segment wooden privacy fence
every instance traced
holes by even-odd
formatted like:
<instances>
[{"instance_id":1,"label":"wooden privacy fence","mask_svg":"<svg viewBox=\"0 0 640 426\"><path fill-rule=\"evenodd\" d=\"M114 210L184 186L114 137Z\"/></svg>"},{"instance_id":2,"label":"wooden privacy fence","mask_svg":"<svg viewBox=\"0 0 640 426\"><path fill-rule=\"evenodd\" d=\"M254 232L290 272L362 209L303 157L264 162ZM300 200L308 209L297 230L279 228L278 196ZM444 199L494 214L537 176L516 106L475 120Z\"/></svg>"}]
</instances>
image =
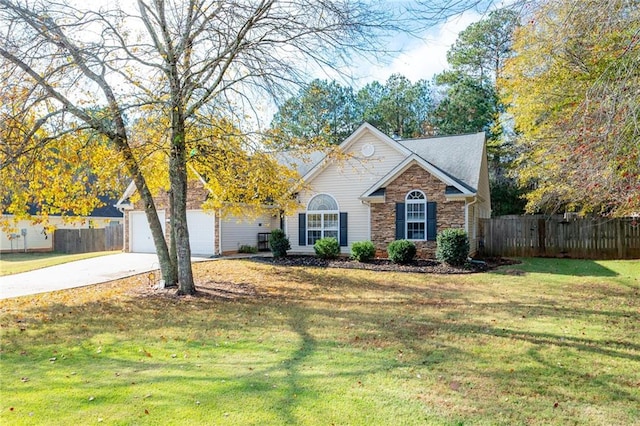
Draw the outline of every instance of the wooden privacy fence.
<instances>
[{"instance_id":1,"label":"wooden privacy fence","mask_svg":"<svg viewBox=\"0 0 640 426\"><path fill-rule=\"evenodd\" d=\"M64 253L84 253L102 251L118 250L123 248L123 225L119 224L97 229L57 229L54 233L54 251Z\"/></svg>"},{"instance_id":2,"label":"wooden privacy fence","mask_svg":"<svg viewBox=\"0 0 640 426\"><path fill-rule=\"evenodd\" d=\"M479 228L480 252L485 256L558 257L565 257L599 259L631 259L640 258L640 219L634 218L609 219L605 218L586 218L566 219L560 215L548 216L532 215L530 216L506 216L481 220Z\"/></svg>"}]
</instances>

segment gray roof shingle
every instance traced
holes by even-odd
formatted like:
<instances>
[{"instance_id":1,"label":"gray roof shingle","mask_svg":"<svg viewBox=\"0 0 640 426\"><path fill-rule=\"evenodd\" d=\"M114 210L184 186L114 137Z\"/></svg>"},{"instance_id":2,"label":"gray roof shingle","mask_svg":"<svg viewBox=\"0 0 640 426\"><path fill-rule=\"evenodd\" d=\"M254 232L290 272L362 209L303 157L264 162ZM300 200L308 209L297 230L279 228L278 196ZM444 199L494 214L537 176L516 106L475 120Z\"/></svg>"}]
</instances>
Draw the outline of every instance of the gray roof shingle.
<instances>
[{"instance_id":1,"label":"gray roof shingle","mask_svg":"<svg viewBox=\"0 0 640 426\"><path fill-rule=\"evenodd\" d=\"M399 140L400 144L447 174L454 179L475 192L478 188L485 138L485 133L480 133L450 136L434 137L421 139Z\"/></svg>"}]
</instances>

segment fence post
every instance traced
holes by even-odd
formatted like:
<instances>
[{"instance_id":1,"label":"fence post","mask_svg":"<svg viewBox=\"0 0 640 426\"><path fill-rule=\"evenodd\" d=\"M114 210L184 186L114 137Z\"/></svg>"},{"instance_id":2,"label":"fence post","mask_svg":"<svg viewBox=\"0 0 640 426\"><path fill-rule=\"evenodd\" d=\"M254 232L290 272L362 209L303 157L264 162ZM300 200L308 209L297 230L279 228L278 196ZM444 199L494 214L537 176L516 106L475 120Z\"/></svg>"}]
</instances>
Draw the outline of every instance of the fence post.
<instances>
[{"instance_id":1,"label":"fence post","mask_svg":"<svg viewBox=\"0 0 640 426\"><path fill-rule=\"evenodd\" d=\"M540 218L537 220L538 236L538 254L544 256L546 253L546 222L544 218Z\"/></svg>"},{"instance_id":2,"label":"fence post","mask_svg":"<svg viewBox=\"0 0 640 426\"><path fill-rule=\"evenodd\" d=\"M621 219L616 219L617 225L615 228L616 230L616 241L618 256L619 259L625 259L625 248L624 227L624 221Z\"/></svg>"}]
</instances>

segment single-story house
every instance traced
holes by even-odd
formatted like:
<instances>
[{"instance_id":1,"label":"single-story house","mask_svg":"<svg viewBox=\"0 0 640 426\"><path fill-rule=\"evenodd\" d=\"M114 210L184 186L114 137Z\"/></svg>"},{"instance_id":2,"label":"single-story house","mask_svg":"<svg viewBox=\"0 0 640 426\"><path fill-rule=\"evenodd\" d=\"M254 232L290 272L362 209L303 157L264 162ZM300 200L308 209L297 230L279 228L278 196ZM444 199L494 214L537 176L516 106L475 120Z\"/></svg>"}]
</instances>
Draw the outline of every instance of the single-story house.
<instances>
[{"instance_id":1,"label":"single-story house","mask_svg":"<svg viewBox=\"0 0 640 426\"><path fill-rule=\"evenodd\" d=\"M369 240L375 244L378 255L385 256L387 244L397 239L408 239L416 243L419 257L432 258L435 253L437 232L446 228L463 228L469 233L472 254L478 249L477 232L478 220L491 216L488 170L484 133L405 140L394 140L365 122L338 147L343 155L310 154L304 161L291 161L302 177L301 182L293 191L300 205L299 211L282 217L276 212L255 218L225 217L215 212L202 211L201 206L207 196L207 190L198 181L190 185L187 210L192 252L196 254L224 254L236 251L242 245L259 245L259 239L275 228L283 228L291 243L290 253L312 254L314 241L324 237L337 237L343 254L349 254L353 242ZM127 202L135 189L132 183L117 205L125 210L125 250L135 252L156 252L141 203L133 205ZM156 197L158 213L163 224L168 222L168 205L166 193Z\"/></svg>"},{"instance_id":2,"label":"single-story house","mask_svg":"<svg viewBox=\"0 0 640 426\"><path fill-rule=\"evenodd\" d=\"M54 251L53 234L55 229L73 229L102 228L124 223L123 213L114 206L115 200L105 199L106 205L93 210L89 216L71 216L63 217L59 215L48 215L45 226L41 216L37 216L37 208L33 207L29 210L33 217L29 220L25 219L16 221L13 215L5 214L1 216L0 221L10 226L11 230L0 232L0 252L5 253L17 251L40 252Z\"/></svg>"},{"instance_id":3,"label":"single-story house","mask_svg":"<svg viewBox=\"0 0 640 426\"><path fill-rule=\"evenodd\" d=\"M302 209L285 218L285 231L291 241L291 253L314 253L313 244L317 239L329 236L338 238L344 254L349 254L352 242L371 240L375 244L377 255L385 257L388 244L397 239L408 239L416 244L419 257L434 258L436 233L446 228L464 228L469 234L472 254L477 250L477 226L480 218L487 218L491 216L489 182L484 133L405 140L396 140L386 135L368 123L364 123L339 146L345 157L339 161L326 157L303 175L304 188L297 193Z\"/></svg>"}]
</instances>

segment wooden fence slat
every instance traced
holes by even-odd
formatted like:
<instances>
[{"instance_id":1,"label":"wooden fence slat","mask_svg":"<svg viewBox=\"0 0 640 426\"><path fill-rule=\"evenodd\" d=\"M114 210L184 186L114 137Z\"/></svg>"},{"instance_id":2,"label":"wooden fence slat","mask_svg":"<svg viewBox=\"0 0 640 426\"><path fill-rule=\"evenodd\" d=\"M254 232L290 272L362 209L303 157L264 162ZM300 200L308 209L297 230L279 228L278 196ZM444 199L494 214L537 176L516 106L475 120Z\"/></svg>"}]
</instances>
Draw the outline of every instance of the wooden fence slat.
<instances>
[{"instance_id":1,"label":"wooden fence slat","mask_svg":"<svg viewBox=\"0 0 640 426\"><path fill-rule=\"evenodd\" d=\"M482 241L481 253L488 256L514 256L531 257L535 256L568 257L600 259L633 259L640 258L640 220L636 218L609 219L605 218L582 218L566 220L560 215L551 216L531 215L529 216L511 216L486 219L481 219L480 234Z\"/></svg>"},{"instance_id":2,"label":"wooden fence slat","mask_svg":"<svg viewBox=\"0 0 640 426\"><path fill-rule=\"evenodd\" d=\"M123 225L120 224L98 229L59 229L54 231L54 250L63 253L86 253L90 252L120 250L123 246Z\"/></svg>"}]
</instances>

